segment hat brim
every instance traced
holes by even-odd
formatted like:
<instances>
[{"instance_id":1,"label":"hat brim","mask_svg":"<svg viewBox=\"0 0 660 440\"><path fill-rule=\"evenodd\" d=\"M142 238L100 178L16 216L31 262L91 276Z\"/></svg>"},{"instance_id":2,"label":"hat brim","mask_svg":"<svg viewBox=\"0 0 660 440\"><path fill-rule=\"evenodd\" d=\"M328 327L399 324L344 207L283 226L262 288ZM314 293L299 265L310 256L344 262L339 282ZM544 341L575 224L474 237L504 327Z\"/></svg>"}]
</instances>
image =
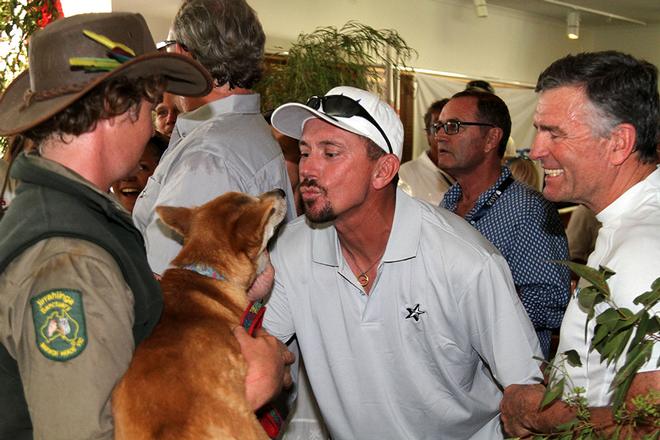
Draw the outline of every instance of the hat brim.
<instances>
[{"instance_id":1,"label":"hat brim","mask_svg":"<svg viewBox=\"0 0 660 440\"><path fill-rule=\"evenodd\" d=\"M24 96L30 87L29 70L25 70L9 85L0 99L0 135L7 136L23 132L38 125L69 106L102 82L114 77L123 76L130 78L138 78L151 76L157 74L163 75L167 80L166 91L176 95L191 96L205 96L212 90L212 78L203 66L193 59L180 54L157 52L152 52L137 57L124 63L117 68L103 75L96 76L79 91L73 93L65 94L41 101L33 100L28 107L24 107Z\"/></svg>"},{"instance_id":2,"label":"hat brim","mask_svg":"<svg viewBox=\"0 0 660 440\"><path fill-rule=\"evenodd\" d=\"M273 113L271 117L271 123L273 127L282 133L295 139L301 139L303 130L304 123L311 118L318 118L349 132L366 137L370 137L370 134L361 131L352 126L341 121L341 118L336 118L319 111L300 103L287 103L277 108Z\"/></svg>"}]
</instances>

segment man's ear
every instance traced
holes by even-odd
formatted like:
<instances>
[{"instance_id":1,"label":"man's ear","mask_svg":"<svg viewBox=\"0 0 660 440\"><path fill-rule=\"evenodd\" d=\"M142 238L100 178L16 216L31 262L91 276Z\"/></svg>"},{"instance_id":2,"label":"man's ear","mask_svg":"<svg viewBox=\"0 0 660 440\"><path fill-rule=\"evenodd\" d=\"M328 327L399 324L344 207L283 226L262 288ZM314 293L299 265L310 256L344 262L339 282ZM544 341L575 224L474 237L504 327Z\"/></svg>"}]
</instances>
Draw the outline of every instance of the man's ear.
<instances>
[{"instance_id":1,"label":"man's ear","mask_svg":"<svg viewBox=\"0 0 660 440\"><path fill-rule=\"evenodd\" d=\"M398 173L400 165L399 159L394 154L388 154L379 158L376 165L373 170L373 174L372 183L375 189L379 190L387 186Z\"/></svg>"},{"instance_id":2,"label":"man's ear","mask_svg":"<svg viewBox=\"0 0 660 440\"><path fill-rule=\"evenodd\" d=\"M500 142L503 136L503 130L498 127L493 127L488 129L485 139L484 148L484 152L489 152L493 150L493 149L497 150Z\"/></svg>"},{"instance_id":3,"label":"man's ear","mask_svg":"<svg viewBox=\"0 0 660 440\"><path fill-rule=\"evenodd\" d=\"M631 123L621 123L613 129L610 135L609 160L612 165L620 165L628 159L632 153L634 155L636 139L636 129Z\"/></svg>"},{"instance_id":4,"label":"man's ear","mask_svg":"<svg viewBox=\"0 0 660 440\"><path fill-rule=\"evenodd\" d=\"M164 223L182 236L186 236L190 228L190 224L192 219L192 209L181 207L159 206L155 209Z\"/></svg>"}]
</instances>

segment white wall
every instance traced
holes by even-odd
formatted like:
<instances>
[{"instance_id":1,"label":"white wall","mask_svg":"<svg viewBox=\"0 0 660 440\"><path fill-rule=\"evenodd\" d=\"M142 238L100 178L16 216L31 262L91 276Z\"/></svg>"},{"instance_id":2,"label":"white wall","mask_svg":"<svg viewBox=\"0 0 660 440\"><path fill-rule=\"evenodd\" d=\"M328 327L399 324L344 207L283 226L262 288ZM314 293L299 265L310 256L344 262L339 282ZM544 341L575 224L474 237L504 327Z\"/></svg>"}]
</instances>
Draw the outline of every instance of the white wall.
<instances>
[{"instance_id":1,"label":"white wall","mask_svg":"<svg viewBox=\"0 0 660 440\"><path fill-rule=\"evenodd\" d=\"M647 60L660 68L660 25L643 26L626 24L595 28L592 32L590 44L594 50L619 50Z\"/></svg>"},{"instance_id":2,"label":"white wall","mask_svg":"<svg viewBox=\"0 0 660 440\"><path fill-rule=\"evenodd\" d=\"M556 21L493 5L488 6L489 14L487 18L476 18L472 0L248 0L249 4L256 10L267 34L267 47L269 51L286 50L301 32L312 32L316 27L332 25L339 27L350 20L356 20L373 27L396 29L407 42L419 52L419 58L408 63L414 67L459 73L475 77L534 83L539 73L554 60L566 54L587 50L617 49L622 50L660 65L660 52L657 48L660 40L660 24L646 27L614 24L595 28L582 27L580 40L566 39L564 20ZM141 12L145 17L157 41L165 38L171 20L179 6L181 0L112 0L113 10Z\"/></svg>"},{"instance_id":3,"label":"white wall","mask_svg":"<svg viewBox=\"0 0 660 440\"><path fill-rule=\"evenodd\" d=\"M551 22L505 8L489 6L489 17L477 18L471 0L333 0L247 0L257 12L267 35L267 49L271 51L286 50L301 32L312 32L316 27L332 25L339 27L352 19L376 28L392 28L397 30L410 46L419 51L419 58L408 63L414 67L463 73L468 75L526 82L534 82L541 69L554 59L570 51L580 51L580 42L570 41L565 36L565 25L559 22ZM176 0L112 0L113 11L130 11L141 12L148 22L156 41L164 39L171 21L180 2Z\"/></svg>"},{"instance_id":4,"label":"white wall","mask_svg":"<svg viewBox=\"0 0 660 440\"><path fill-rule=\"evenodd\" d=\"M558 57L572 50L580 50L580 42L570 41L565 36L565 24L545 21L513 10L489 6L489 15L486 19L477 17L471 0L410 0L406 1L368 0L339 0L329 1L307 0L248 0L258 13L268 36L268 47L272 49L277 46L284 48L301 32L312 32L316 27L331 25L339 27L350 20L356 20L376 28L392 28L397 30L407 43L419 52L419 58L410 62L414 67L463 73L471 76L497 78L526 82L534 82L542 68Z\"/></svg>"},{"instance_id":5,"label":"white wall","mask_svg":"<svg viewBox=\"0 0 660 440\"><path fill-rule=\"evenodd\" d=\"M615 49L627 52L660 65L660 52L657 48L660 41L660 25L643 27L635 25L617 24L593 28L582 26L580 40L569 40L566 36L566 26L564 20L554 20L492 5L488 6L489 15L485 18L477 18L471 0L246 0L257 11L267 36L267 52L285 51L300 33L309 33L318 27L331 25L340 27L351 19L374 27L396 29L409 45L418 51L419 57L408 62L409 66L436 71L452 72L493 81L500 80L534 84L540 72L554 60L567 54L581 51ZM139 11L145 16L156 41L164 39L181 0L113 0L113 10ZM414 155L419 154L425 147L424 139L415 139ZM529 125L526 118L522 123Z\"/></svg>"}]
</instances>

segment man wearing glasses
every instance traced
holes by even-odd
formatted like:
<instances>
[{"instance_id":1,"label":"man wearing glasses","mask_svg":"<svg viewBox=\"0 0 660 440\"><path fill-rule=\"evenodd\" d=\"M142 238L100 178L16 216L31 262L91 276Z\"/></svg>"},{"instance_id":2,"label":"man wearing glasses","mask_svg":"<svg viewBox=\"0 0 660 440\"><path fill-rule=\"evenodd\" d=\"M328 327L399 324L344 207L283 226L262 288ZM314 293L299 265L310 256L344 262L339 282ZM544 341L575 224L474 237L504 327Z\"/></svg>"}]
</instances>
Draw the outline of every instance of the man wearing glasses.
<instances>
[{"instance_id":1,"label":"man wearing glasses","mask_svg":"<svg viewBox=\"0 0 660 440\"><path fill-rule=\"evenodd\" d=\"M305 214L287 225L271 253L276 278L263 325L284 342L296 333L314 393L333 439L502 439L498 411L502 388L517 383L539 383L540 369L532 357L540 354L538 340L518 298L505 260L480 234L459 218L409 196L395 186L403 144L403 127L394 109L370 92L350 87L336 87L322 97L312 97L307 104L291 103L281 106L271 115L274 128L300 141L300 188Z\"/></svg>"},{"instance_id":2,"label":"man wearing glasses","mask_svg":"<svg viewBox=\"0 0 660 440\"><path fill-rule=\"evenodd\" d=\"M568 269L551 261L568 259L567 243L563 227L556 209L535 190L514 180L509 169L500 165L512 125L506 103L494 94L469 90L455 94L443 109L439 121L432 126L438 143L438 166L458 180L445 195L441 205L465 219L488 239L502 254L509 265L517 292L536 330L545 359L549 357L552 330L559 328L569 296L570 278Z\"/></svg>"}]
</instances>

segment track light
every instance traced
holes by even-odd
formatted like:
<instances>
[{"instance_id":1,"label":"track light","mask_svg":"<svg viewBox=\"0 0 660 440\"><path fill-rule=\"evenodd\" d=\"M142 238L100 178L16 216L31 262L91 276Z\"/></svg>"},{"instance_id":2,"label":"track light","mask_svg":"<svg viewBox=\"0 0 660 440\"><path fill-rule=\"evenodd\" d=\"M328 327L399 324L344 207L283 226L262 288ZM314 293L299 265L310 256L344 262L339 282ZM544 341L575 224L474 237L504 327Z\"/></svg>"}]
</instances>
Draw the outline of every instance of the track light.
<instances>
[{"instance_id":1,"label":"track light","mask_svg":"<svg viewBox=\"0 0 660 440\"><path fill-rule=\"evenodd\" d=\"M568 14L567 19L567 35L569 39L579 39L580 17L580 13L577 11L573 11Z\"/></svg>"},{"instance_id":2,"label":"track light","mask_svg":"<svg viewBox=\"0 0 660 440\"><path fill-rule=\"evenodd\" d=\"M488 12L486 0L473 0L474 5L477 16L483 18L488 16Z\"/></svg>"}]
</instances>

